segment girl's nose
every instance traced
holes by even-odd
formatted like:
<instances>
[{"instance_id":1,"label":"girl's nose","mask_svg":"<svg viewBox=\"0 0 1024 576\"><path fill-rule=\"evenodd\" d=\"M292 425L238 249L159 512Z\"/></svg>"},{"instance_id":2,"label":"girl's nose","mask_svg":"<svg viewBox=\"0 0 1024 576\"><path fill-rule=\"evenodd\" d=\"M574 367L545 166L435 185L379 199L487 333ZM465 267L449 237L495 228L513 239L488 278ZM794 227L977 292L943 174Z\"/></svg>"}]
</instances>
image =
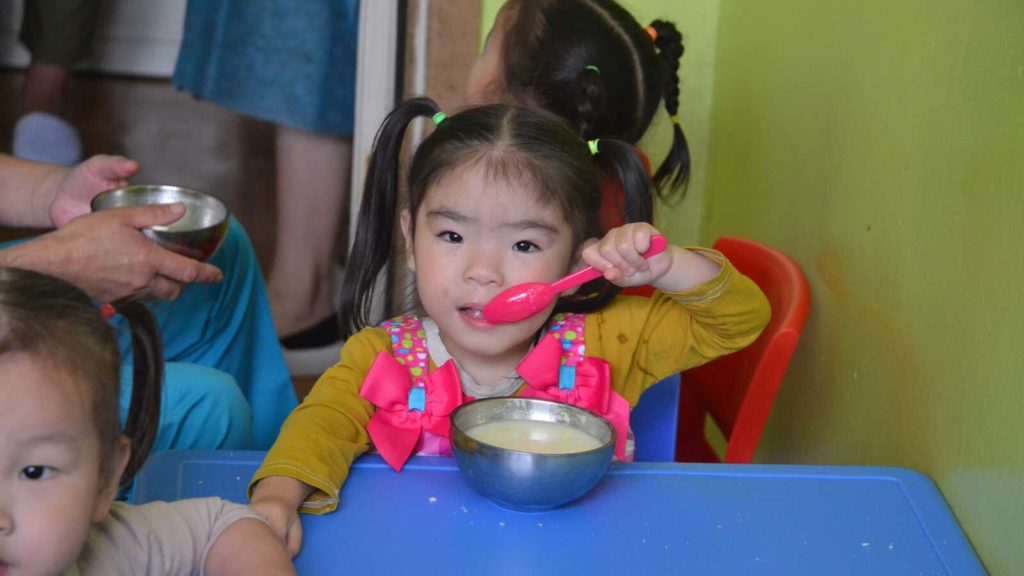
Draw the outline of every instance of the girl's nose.
<instances>
[{"instance_id":1,"label":"girl's nose","mask_svg":"<svg viewBox=\"0 0 1024 576\"><path fill-rule=\"evenodd\" d=\"M465 280L482 285L490 285L500 283L502 277L501 270L501 258L495 251L484 248L474 248L468 255L468 260L466 263L465 276Z\"/></svg>"}]
</instances>

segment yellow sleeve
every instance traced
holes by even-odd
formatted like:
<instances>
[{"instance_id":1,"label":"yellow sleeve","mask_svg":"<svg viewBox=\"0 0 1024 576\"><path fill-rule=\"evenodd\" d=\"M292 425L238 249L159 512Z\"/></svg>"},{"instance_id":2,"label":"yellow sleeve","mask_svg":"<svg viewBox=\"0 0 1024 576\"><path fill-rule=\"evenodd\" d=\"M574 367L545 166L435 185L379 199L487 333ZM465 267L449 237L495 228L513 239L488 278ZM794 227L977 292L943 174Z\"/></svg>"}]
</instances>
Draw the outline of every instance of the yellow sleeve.
<instances>
[{"instance_id":1,"label":"yellow sleeve","mask_svg":"<svg viewBox=\"0 0 1024 576\"><path fill-rule=\"evenodd\" d=\"M767 324L771 314L768 300L755 283L735 269L721 253L703 248L690 248L720 263L721 271L712 279L686 292L670 293L657 292L650 298L628 296L616 298L607 308L587 316L585 333L587 354L603 358L608 361L612 369L613 387L634 407L647 387L672 374L700 365L718 357L743 348L753 342Z\"/></svg>"},{"instance_id":2,"label":"yellow sleeve","mask_svg":"<svg viewBox=\"0 0 1024 576\"><path fill-rule=\"evenodd\" d=\"M338 496L353 461L368 449L370 440L365 427L374 411L374 406L359 396L360 387L380 351L390 351L390 343L385 332L379 328L367 328L347 340L341 352L341 360L321 376L305 399L286 419L276 440L249 485L249 497L256 482L270 476L288 476L312 486L314 490L300 508L300 512L321 514L336 510L338 503Z\"/></svg>"}]
</instances>

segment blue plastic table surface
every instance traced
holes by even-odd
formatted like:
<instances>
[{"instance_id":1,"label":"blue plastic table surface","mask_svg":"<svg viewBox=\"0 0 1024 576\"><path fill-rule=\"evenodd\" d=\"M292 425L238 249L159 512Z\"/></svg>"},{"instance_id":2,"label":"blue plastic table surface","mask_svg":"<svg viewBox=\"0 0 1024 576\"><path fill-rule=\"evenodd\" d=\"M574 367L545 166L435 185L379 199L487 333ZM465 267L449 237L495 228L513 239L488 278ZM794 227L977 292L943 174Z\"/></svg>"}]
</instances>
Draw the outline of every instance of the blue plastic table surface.
<instances>
[{"instance_id":1,"label":"blue plastic table surface","mask_svg":"<svg viewBox=\"0 0 1024 576\"><path fill-rule=\"evenodd\" d=\"M321 516L303 515L304 543L295 565L301 574L445 574L449 575L640 574L985 574L981 565L935 485L924 475L900 468L616 463L590 495L549 513L522 513L502 509L473 491L450 458L415 457L397 474L377 456L369 455L357 460L341 493L341 504L337 512ZM173 451L153 454L137 481L136 502L210 496L244 502L247 483L265 453Z\"/></svg>"}]
</instances>

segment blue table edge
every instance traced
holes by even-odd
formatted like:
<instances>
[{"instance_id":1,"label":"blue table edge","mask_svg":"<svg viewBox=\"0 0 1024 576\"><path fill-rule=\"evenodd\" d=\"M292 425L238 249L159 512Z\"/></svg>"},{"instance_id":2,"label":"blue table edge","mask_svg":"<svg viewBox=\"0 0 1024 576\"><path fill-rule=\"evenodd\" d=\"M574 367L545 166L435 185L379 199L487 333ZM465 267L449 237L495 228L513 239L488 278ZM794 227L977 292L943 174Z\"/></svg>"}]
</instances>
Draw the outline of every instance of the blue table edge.
<instances>
[{"instance_id":1,"label":"blue table edge","mask_svg":"<svg viewBox=\"0 0 1024 576\"><path fill-rule=\"evenodd\" d=\"M896 467L866 467L835 465L716 464L661 462L613 462L609 470L608 475L662 474L666 471L724 477L751 477L830 478L860 480L871 479L898 482L917 519L947 571L952 574L967 573L986 573L977 555L938 488L928 476L911 469ZM147 502L148 476L166 477L170 474L175 474L182 464L219 462L230 463L250 463L257 467L262 462L266 451L217 451L171 450L152 454L138 476L134 502ZM405 465L406 469L458 471L454 459L431 456L414 456ZM354 461L353 468L391 468L378 454L365 454ZM941 544L938 540L940 533L943 537Z\"/></svg>"}]
</instances>

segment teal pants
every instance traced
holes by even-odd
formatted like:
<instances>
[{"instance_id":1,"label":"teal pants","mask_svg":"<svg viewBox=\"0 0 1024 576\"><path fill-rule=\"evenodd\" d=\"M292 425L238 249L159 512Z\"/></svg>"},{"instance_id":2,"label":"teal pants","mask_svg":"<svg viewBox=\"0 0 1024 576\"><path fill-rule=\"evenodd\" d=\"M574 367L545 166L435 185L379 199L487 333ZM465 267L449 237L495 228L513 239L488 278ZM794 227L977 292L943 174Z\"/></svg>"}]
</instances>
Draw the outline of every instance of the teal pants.
<instances>
[{"instance_id":1,"label":"teal pants","mask_svg":"<svg viewBox=\"0 0 1024 576\"><path fill-rule=\"evenodd\" d=\"M297 403L289 372L272 323L264 281L250 241L239 223L232 217L228 235L209 262L224 271L224 280L218 284L190 284L176 300L150 303L149 307L157 321L163 341L165 362L196 365L221 371L186 371L169 364L164 385L165 407L162 411L160 430L171 437L158 437L156 447L189 448L267 449L272 445L284 420ZM131 363L130 333L123 318L116 316L112 320L118 327L123 363ZM130 375L122 379L122 400L125 404Z\"/></svg>"},{"instance_id":2,"label":"teal pants","mask_svg":"<svg viewBox=\"0 0 1024 576\"><path fill-rule=\"evenodd\" d=\"M290 376L271 320L265 285L250 241L239 223L233 218L224 243L210 261L224 272L224 280L217 284L187 286L177 300L150 304L163 340L166 366L163 384L161 415L154 450L173 449L267 449L273 443L284 420L297 403ZM121 407L123 421L131 396L131 357L130 334L123 318L116 316L110 320L117 327L122 355Z\"/></svg>"}]
</instances>

